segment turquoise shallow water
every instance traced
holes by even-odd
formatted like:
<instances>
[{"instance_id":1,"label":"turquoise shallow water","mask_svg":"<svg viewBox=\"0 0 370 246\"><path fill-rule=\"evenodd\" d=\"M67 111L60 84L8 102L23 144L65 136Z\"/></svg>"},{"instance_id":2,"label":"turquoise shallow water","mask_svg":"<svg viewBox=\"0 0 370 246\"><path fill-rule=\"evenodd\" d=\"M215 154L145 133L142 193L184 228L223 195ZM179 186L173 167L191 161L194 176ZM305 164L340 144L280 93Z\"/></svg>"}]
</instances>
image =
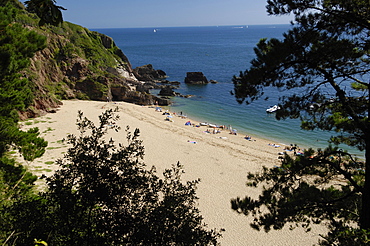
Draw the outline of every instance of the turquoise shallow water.
<instances>
[{"instance_id":1,"label":"turquoise shallow water","mask_svg":"<svg viewBox=\"0 0 370 246\"><path fill-rule=\"evenodd\" d=\"M232 77L249 67L250 62L254 57L253 49L260 38L281 38L284 31L289 30L289 25L259 25L254 26L187 27L161 28L133 28L111 29L97 29L96 31L103 33L113 38L117 46L121 48L130 61L133 67L141 66L147 64L152 64L154 68L164 70L168 76L168 80L181 82L180 88L176 90L182 94L189 94L195 96L187 99L178 97L173 99L172 111L183 112L193 119L223 125L231 125L240 132L253 136L265 138L281 144L297 144L302 147L324 148L328 145L327 141L332 134L327 132L316 131L308 132L300 129L300 121L294 120L277 121L272 114L267 114L265 110L276 103L283 92L279 92L269 87L265 94L270 97L268 101L260 100L249 105L238 104L230 92L233 88ZM193 72L200 71L210 80L215 80L219 83L200 86L192 86L184 84L184 78L187 72ZM361 152L351 149L358 155L363 156ZM348 149L345 145L341 147Z\"/></svg>"}]
</instances>

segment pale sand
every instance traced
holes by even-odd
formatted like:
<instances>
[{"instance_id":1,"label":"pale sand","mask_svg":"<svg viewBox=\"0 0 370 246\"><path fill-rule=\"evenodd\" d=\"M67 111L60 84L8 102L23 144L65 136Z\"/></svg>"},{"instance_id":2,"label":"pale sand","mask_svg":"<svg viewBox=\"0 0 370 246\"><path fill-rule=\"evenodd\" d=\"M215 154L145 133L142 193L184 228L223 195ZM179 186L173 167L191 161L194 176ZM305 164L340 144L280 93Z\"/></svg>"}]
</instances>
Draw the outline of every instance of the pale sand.
<instances>
[{"instance_id":1,"label":"pale sand","mask_svg":"<svg viewBox=\"0 0 370 246\"><path fill-rule=\"evenodd\" d=\"M44 156L27 165L38 175L51 175L53 170L59 167L50 163L62 157L68 147L60 141L70 133L77 134L76 121L78 109L83 111L84 115L91 120L98 122L98 116L107 109L119 107L120 119L118 123L123 128L119 133L110 132L117 144L126 142L125 126L129 125L132 131L136 128L140 128L140 137L145 147L145 156L144 161L148 167L155 165L159 175L165 168L169 168L178 161L184 166L185 172L183 180L190 180L201 179L197 192L199 199L199 208L209 228L222 228L226 230L220 240L221 244L226 246L249 245L311 245L317 242L320 233L325 231L323 227L315 227L310 233L306 233L300 228L290 231L287 227L279 231L266 232L253 230L249 225L251 218L238 214L231 209L230 200L239 196L243 198L245 194L256 197L259 195L260 189L247 188L245 185L247 173L259 171L263 165L268 166L279 165L278 153L283 151L283 147L277 148L269 146L268 140L258 139L251 141L245 140L243 135L231 135L226 129L219 134L205 134L206 126L199 127L185 126L185 122L189 120L174 116L173 122L165 121L166 117L152 107L142 106L119 102L115 103L84 101L63 101L63 106L55 113L46 115L34 120L32 125L23 124L23 129L37 126L42 133L42 137L49 142L49 147Z\"/></svg>"}]
</instances>

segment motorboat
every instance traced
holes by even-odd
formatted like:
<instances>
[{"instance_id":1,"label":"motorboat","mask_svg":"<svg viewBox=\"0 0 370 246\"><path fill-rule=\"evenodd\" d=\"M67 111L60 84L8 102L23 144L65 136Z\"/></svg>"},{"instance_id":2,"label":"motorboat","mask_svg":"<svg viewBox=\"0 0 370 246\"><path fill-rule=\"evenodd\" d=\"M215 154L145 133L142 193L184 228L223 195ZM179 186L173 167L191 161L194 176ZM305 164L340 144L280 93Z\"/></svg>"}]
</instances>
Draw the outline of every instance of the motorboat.
<instances>
[{"instance_id":1,"label":"motorboat","mask_svg":"<svg viewBox=\"0 0 370 246\"><path fill-rule=\"evenodd\" d=\"M267 113L271 113L275 112L281 108L277 105L275 105L267 109L266 110Z\"/></svg>"}]
</instances>

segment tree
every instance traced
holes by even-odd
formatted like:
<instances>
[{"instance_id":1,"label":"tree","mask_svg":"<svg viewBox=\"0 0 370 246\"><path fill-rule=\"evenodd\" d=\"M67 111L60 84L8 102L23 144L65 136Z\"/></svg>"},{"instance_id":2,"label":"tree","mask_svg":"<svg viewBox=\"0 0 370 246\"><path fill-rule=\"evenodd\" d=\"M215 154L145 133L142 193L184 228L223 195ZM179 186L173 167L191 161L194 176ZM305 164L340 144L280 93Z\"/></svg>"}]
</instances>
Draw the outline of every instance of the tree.
<instances>
[{"instance_id":1,"label":"tree","mask_svg":"<svg viewBox=\"0 0 370 246\"><path fill-rule=\"evenodd\" d=\"M311 223L327 222L330 232L320 244L327 245L340 244L345 245L349 243L361 245L366 244L370 229L370 171L370 167L369 90L369 50L370 46L369 31L370 2L362 0L349 1L341 0L268 0L267 13L274 15L293 14L295 19L291 29L285 33L282 40L274 39L261 39L255 50L256 58L251 61L251 67L233 78L235 96L239 102L251 103L264 96L264 87L275 87L280 90L291 91L291 95L280 97L280 109L276 115L277 119L300 118L302 122L301 127L306 130L320 129L333 132L333 136L330 140L332 144L347 144L365 152L365 161L356 160L351 153L330 146L324 150L307 150L303 156L293 157L285 155L280 168L263 168L262 172L254 174L250 173L248 177L250 187L265 184L262 194L257 200L250 197L232 199L232 208L241 213L254 215L253 227L258 229L262 227L267 231L271 228L279 229L289 222L296 222L308 228ZM261 207L267 207L267 213L262 212Z\"/></svg>"},{"instance_id":2,"label":"tree","mask_svg":"<svg viewBox=\"0 0 370 246\"><path fill-rule=\"evenodd\" d=\"M100 122L97 126L80 112L77 123L81 136L68 135L67 142L72 145L65 156L57 161L61 168L54 175L47 179L48 190L42 194L40 199L27 200L18 204L13 209L15 217L19 215L13 227L19 231L16 243L20 245L30 245L35 238L42 240L52 245L216 245L220 233L213 230L207 230L199 211L196 207L196 198L195 191L198 180L182 183L181 178L182 169L179 163L164 172L164 178L160 179L155 173L155 168L147 168L141 160L144 154L144 149L139 138L138 128L132 133L126 127L127 139L127 145L122 144L116 145L112 139L106 140L105 136L108 130L118 131L119 127L115 123L117 118L112 110L108 110L100 116Z\"/></svg>"},{"instance_id":3,"label":"tree","mask_svg":"<svg viewBox=\"0 0 370 246\"><path fill-rule=\"evenodd\" d=\"M30 161L40 156L44 153L47 142L39 137L39 133L38 129L34 128L26 132L21 130L18 125L19 118L18 112L24 110L31 104L33 99L32 86L31 82L26 78L21 75L22 71L27 68L30 63L30 59L36 51L43 49L45 45L46 38L19 25L15 20L22 10L19 7L19 1L3 1L0 5L0 211L1 215L0 222L0 241L2 245L14 235L15 231L10 229L13 219L9 212L9 208L19 199L23 199L34 196L33 192L34 183L37 177L33 175L23 166L17 163L7 152L11 149L17 149L26 161Z\"/></svg>"},{"instance_id":4,"label":"tree","mask_svg":"<svg viewBox=\"0 0 370 246\"><path fill-rule=\"evenodd\" d=\"M33 31L31 31L14 22L14 21L20 10L9 3L5 6L0 8L0 140L0 156L3 156L9 147L13 144L21 147L20 150L23 154L28 153L27 159L32 159L31 155L38 155L43 154L42 149L46 143L37 138L38 133L36 129L32 129L29 134L20 131L17 124L19 119L18 115L18 111L26 110L27 107L31 105L33 99L32 86L31 82L26 78L22 77L21 72L29 66L31 57L38 51L45 47L46 38ZM34 152L29 152L30 148L40 148L38 153Z\"/></svg>"},{"instance_id":5,"label":"tree","mask_svg":"<svg viewBox=\"0 0 370 246\"><path fill-rule=\"evenodd\" d=\"M31 31L13 22L20 10L9 3L5 7L0 6L0 157L4 157L4 155L10 146L17 146L19 150L24 156L26 160L32 160L42 155L47 143L38 137L39 134L37 129L32 129L27 132L20 131L17 124L19 119L18 112L24 110L31 105L33 99L32 86L30 81L26 78L22 77L21 71L27 68L30 63L30 59L36 51L42 50L45 46L46 38L33 31Z\"/></svg>"},{"instance_id":6,"label":"tree","mask_svg":"<svg viewBox=\"0 0 370 246\"><path fill-rule=\"evenodd\" d=\"M27 10L32 13L35 13L40 19L40 25L49 24L57 26L62 23L63 23L63 18L61 10L67 10L61 6L57 6L55 0L29 0L24 2L27 6Z\"/></svg>"},{"instance_id":7,"label":"tree","mask_svg":"<svg viewBox=\"0 0 370 246\"><path fill-rule=\"evenodd\" d=\"M26 160L32 160L42 155L48 142L38 137L39 135L38 129L34 128L26 132L20 130L18 124L19 119L18 115L18 111L25 110L32 102L32 86L29 80L21 76L21 71L26 68L30 63L29 59L33 56L35 52L45 47L45 37L37 34L36 32L29 30L14 22L14 20L20 10L9 3L4 6L0 6L0 170L4 171L13 169L15 164L6 154L10 147L17 148ZM23 171L3 174L8 177L14 177L15 179L4 178L10 182L10 186L15 182L19 182L19 178L24 174L24 168L19 168ZM16 178L16 173L21 174Z\"/></svg>"}]
</instances>

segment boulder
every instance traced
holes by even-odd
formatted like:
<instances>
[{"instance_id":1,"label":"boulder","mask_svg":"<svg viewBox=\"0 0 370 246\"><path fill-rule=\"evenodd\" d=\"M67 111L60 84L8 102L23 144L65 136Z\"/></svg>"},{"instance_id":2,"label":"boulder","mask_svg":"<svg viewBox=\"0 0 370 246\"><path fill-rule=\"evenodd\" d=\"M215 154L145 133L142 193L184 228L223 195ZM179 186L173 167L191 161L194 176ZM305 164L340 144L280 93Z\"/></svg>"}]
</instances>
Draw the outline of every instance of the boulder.
<instances>
[{"instance_id":1,"label":"boulder","mask_svg":"<svg viewBox=\"0 0 370 246\"><path fill-rule=\"evenodd\" d=\"M161 98L155 96L150 94L137 91L131 90L127 87L113 87L111 88L112 100L115 101L122 101L136 104L141 105L152 105L156 104L162 106L166 106L171 104L171 102L169 99Z\"/></svg>"},{"instance_id":2,"label":"boulder","mask_svg":"<svg viewBox=\"0 0 370 246\"><path fill-rule=\"evenodd\" d=\"M161 79L163 79L167 77L165 72L161 70L155 70L151 64L147 64L149 65L146 65L133 69L133 72L136 78L141 81L151 81Z\"/></svg>"},{"instance_id":3,"label":"boulder","mask_svg":"<svg viewBox=\"0 0 370 246\"><path fill-rule=\"evenodd\" d=\"M185 78L185 83L190 84L208 84L209 82L207 78L206 78L202 72L187 72L187 76Z\"/></svg>"},{"instance_id":4,"label":"boulder","mask_svg":"<svg viewBox=\"0 0 370 246\"><path fill-rule=\"evenodd\" d=\"M159 95L162 96L176 96L176 93L174 92L172 87L171 86L168 86L164 87L160 90Z\"/></svg>"}]
</instances>

